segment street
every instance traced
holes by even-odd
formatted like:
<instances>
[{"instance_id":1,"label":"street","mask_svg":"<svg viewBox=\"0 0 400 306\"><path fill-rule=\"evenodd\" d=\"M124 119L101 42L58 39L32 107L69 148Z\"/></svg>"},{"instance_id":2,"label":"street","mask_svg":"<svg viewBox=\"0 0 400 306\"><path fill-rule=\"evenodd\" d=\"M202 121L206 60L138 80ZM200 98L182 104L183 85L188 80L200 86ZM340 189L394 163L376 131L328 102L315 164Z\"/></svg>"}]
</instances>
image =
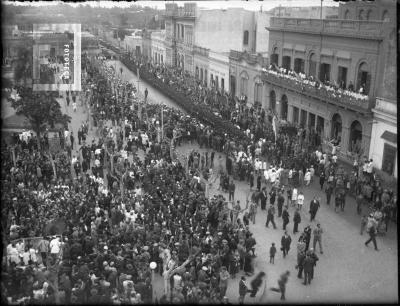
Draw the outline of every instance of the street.
<instances>
[{"instance_id":1,"label":"street","mask_svg":"<svg viewBox=\"0 0 400 306\"><path fill-rule=\"evenodd\" d=\"M280 248L280 239L283 234L282 225L282 220L275 217L277 229L265 227L267 211L262 211L258 208L255 225L250 224L250 228L257 242L256 249L257 256L254 260L255 274L263 270L267 275L267 288L276 287L280 274L287 270L291 272L287 286L286 300L290 303L317 303L321 302L350 303L369 303L398 302L398 276L397 225L391 222L388 234L382 237L377 237L379 252L374 250L372 243L367 247L363 244L368 238L368 234L360 235L360 218L356 213L356 203L353 197L347 196L345 211L334 213L332 200L330 207L326 205L324 193L319 189L318 178L308 187L303 188L305 203L301 213L302 221L299 226L300 232L309 223L313 230L318 222L323 229L322 240L324 253L320 255L318 247L316 253L319 258L315 271L314 278L310 286L304 286L298 277L295 268L297 261L296 246L299 233L293 235L293 220L294 208L289 206L290 222L287 227L288 232L292 237L291 249L288 255L284 260ZM71 125L77 145L77 132L81 123L87 118L87 112L83 112L79 98L77 100L78 108L77 112L73 112L71 104L67 110L64 96L59 101L64 111L72 117ZM169 106L177 107L172 101L141 80L140 87L142 93L147 86L150 103L163 103ZM245 303L280 303L280 294L268 290L260 300L264 286L254 299L246 296ZM243 272L236 275L236 279L229 279L227 295L231 303L238 303L238 282ZM246 197L249 191L249 183L235 181L236 187L235 199L240 200L242 209L246 203ZM308 206L314 196L321 197L321 205L314 222L309 222ZM109 61L110 65L115 65L118 73L123 66L122 78L137 86L137 77L119 62ZM154 281L156 297L160 298L163 292L163 279L157 274ZM192 149L199 150L198 145L185 144L177 148L178 153L186 155ZM269 263L269 248L274 241L278 251L273 265ZM210 196L222 192L215 190L219 185L218 179L213 185L210 191ZM94 130L90 130L87 143L91 143L94 136ZM247 277L248 286L253 277ZM225 158L221 152L224 166ZM216 153L217 160L221 153Z\"/></svg>"}]
</instances>

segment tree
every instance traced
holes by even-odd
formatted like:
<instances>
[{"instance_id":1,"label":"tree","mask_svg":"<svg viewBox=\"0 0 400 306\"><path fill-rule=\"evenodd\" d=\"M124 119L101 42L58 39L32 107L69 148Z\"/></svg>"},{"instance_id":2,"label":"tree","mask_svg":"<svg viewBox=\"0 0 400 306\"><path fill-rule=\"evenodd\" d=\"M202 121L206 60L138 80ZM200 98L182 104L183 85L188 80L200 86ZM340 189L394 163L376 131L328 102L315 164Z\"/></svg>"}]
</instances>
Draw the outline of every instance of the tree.
<instances>
[{"instance_id":1,"label":"tree","mask_svg":"<svg viewBox=\"0 0 400 306\"><path fill-rule=\"evenodd\" d=\"M23 46L19 46L18 52L17 59L14 66L14 77L16 82L21 82L23 79L23 83L26 85L27 76L32 76L32 42L31 40L27 40L26 44Z\"/></svg>"},{"instance_id":2,"label":"tree","mask_svg":"<svg viewBox=\"0 0 400 306\"><path fill-rule=\"evenodd\" d=\"M40 134L48 127L54 128L55 123L66 125L71 121L71 117L62 113L60 105L52 92L44 92L34 91L30 88L20 86L16 88L20 98L8 98L12 106L18 115L24 115L29 121L34 131L37 135L38 146L40 150Z\"/></svg>"}]
</instances>

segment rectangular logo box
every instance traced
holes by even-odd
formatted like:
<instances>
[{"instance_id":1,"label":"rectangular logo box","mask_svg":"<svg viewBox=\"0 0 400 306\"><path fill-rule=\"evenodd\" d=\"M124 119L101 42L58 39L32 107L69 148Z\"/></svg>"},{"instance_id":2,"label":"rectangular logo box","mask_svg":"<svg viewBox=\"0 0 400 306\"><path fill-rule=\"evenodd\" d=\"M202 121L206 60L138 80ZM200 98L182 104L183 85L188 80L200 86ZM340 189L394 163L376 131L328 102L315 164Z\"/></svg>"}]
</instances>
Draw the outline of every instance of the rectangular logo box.
<instances>
[{"instance_id":1,"label":"rectangular logo box","mask_svg":"<svg viewBox=\"0 0 400 306\"><path fill-rule=\"evenodd\" d=\"M81 24L33 24L33 91L81 91Z\"/></svg>"}]
</instances>

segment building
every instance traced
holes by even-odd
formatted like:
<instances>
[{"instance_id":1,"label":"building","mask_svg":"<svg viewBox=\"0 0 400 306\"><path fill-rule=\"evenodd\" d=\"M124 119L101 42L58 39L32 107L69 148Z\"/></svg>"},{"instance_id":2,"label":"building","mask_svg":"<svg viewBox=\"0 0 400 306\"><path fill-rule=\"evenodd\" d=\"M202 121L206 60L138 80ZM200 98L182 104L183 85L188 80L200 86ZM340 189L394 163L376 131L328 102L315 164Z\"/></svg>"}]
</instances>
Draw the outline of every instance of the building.
<instances>
[{"instance_id":1,"label":"building","mask_svg":"<svg viewBox=\"0 0 400 306\"><path fill-rule=\"evenodd\" d=\"M219 90L230 91L229 72L229 58L230 50L237 50L241 52L255 52L259 43L259 48L268 43L268 40L263 37L256 41L257 18L255 12L248 11L241 8L219 9L199 9L195 3L185 3L183 7L178 7L177 4L166 4L165 20L166 36L165 49L166 47L166 61L167 65L178 67L185 71L195 75L204 85L217 88Z\"/></svg>"},{"instance_id":2,"label":"building","mask_svg":"<svg viewBox=\"0 0 400 306\"><path fill-rule=\"evenodd\" d=\"M165 37L165 30L159 30L151 33L151 42L152 62L156 64L164 64L164 62L166 58Z\"/></svg>"},{"instance_id":3,"label":"building","mask_svg":"<svg viewBox=\"0 0 400 306\"><path fill-rule=\"evenodd\" d=\"M152 57L152 38L151 40L152 32L154 31L145 29L142 32L142 55L146 61L151 61Z\"/></svg>"},{"instance_id":4,"label":"building","mask_svg":"<svg viewBox=\"0 0 400 306\"><path fill-rule=\"evenodd\" d=\"M362 86L367 97L343 95L339 97L336 91L321 90L289 78L279 77L265 70L262 75L269 108L278 114L281 119L315 129L321 137L324 144L328 146L329 140L336 139L340 141L340 148L339 157L344 160L351 161L353 153L368 156L371 143L371 134L373 122L373 110L376 99L379 95L384 74L385 58L389 52L393 57L394 52L390 53L390 48L387 40L394 26L393 22L378 20L355 20L348 14L349 19L321 19L283 18L271 17L269 29L269 46L270 62L285 68L304 73L308 76L313 76L320 80L343 85L347 88L352 85L357 92ZM350 3L339 5L339 16L345 16L347 11L351 12L359 4Z\"/></svg>"},{"instance_id":5,"label":"building","mask_svg":"<svg viewBox=\"0 0 400 306\"><path fill-rule=\"evenodd\" d=\"M325 19L333 19L338 18L338 7L334 7L322 6L322 17L321 15L321 6L311 6L309 7L276 7L268 11L272 16L277 17L293 17L297 18L318 19L320 18Z\"/></svg>"},{"instance_id":6,"label":"building","mask_svg":"<svg viewBox=\"0 0 400 306\"><path fill-rule=\"evenodd\" d=\"M138 30L128 36L125 36L125 38L123 42L123 47L126 51L130 52L136 56L141 56L142 52L143 41L142 40L142 30Z\"/></svg>"}]
</instances>

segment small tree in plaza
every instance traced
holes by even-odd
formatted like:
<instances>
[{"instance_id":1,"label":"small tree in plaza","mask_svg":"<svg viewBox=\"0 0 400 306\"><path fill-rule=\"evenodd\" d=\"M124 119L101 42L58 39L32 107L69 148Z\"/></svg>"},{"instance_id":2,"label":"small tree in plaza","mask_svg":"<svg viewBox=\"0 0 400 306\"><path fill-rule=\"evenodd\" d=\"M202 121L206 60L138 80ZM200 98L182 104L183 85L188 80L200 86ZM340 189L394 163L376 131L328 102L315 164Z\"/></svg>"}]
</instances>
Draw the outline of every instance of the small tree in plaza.
<instances>
[{"instance_id":1,"label":"small tree in plaza","mask_svg":"<svg viewBox=\"0 0 400 306\"><path fill-rule=\"evenodd\" d=\"M20 86L16 88L18 94L15 98L10 97L9 100L12 106L16 111L18 115L24 115L29 121L33 129L37 136L38 144L40 150L40 134L45 131L46 127L53 128L56 123L66 125L71 121L71 117L62 113L60 105L52 92L32 91L32 89Z\"/></svg>"}]
</instances>

